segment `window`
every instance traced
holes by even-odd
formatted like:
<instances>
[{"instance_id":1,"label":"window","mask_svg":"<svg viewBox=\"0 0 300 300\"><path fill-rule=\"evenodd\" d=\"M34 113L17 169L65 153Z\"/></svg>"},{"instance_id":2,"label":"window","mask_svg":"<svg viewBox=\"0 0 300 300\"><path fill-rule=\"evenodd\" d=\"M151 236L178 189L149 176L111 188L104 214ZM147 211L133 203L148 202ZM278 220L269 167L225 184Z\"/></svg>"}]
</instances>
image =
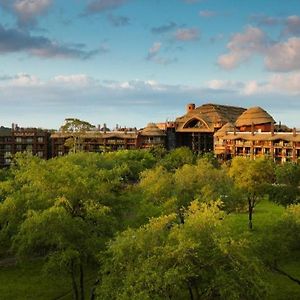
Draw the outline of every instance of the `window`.
<instances>
[{"instance_id":1,"label":"window","mask_svg":"<svg viewBox=\"0 0 300 300\"><path fill-rule=\"evenodd\" d=\"M38 157L43 158L44 156L44 152L42 151L38 151L37 154Z\"/></svg>"},{"instance_id":2,"label":"window","mask_svg":"<svg viewBox=\"0 0 300 300\"><path fill-rule=\"evenodd\" d=\"M26 141L27 143L32 144L33 142L33 138L27 138Z\"/></svg>"},{"instance_id":3,"label":"window","mask_svg":"<svg viewBox=\"0 0 300 300\"><path fill-rule=\"evenodd\" d=\"M43 143L44 142L44 138L42 137L38 137L37 141L38 139L38 143Z\"/></svg>"},{"instance_id":4,"label":"window","mask_svg":"<svg viewBox=\"0 0 300 300\"><path fill-rule=\"evenodd\" d=\"M16 137L16 141L15 139L16 143L22 143L22 138L20 137Z\"/></svg>"},{"instance_id":5,"label":"window","mask_svg":"<svg viewBox=\"0 0 300 300\"><path fill-rule=\"evenodd\" d=\"M7 158L11 157L11 152L7 151L6 153L5 151L4 157Z\"/></svg>"}]
</instances>

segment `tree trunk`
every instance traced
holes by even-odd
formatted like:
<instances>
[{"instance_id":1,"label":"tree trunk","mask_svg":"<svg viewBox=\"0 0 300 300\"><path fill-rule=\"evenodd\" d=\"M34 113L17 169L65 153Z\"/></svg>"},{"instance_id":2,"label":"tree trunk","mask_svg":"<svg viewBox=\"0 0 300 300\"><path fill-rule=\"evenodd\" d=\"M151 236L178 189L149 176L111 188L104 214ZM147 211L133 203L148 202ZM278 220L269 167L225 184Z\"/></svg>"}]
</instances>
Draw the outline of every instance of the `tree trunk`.
<instances>
[{"instance_id":1,"label":"tree trunk","mask_svg":"<svg viewBox=\"0 0 300 300\"><path fill-rule=\"evenodd\" d=\"M251 199L248 199L248 210L249 222L248 227L249 225L249 230L252 230L253 228L252 219L253 211L253 207Z\"/></svg>"},{"instance_id":2,"label":"tree trunk","mask_svg":"<svg viewBox=\"0 0 300 300\"><path fill-rule=\"evenodd\" d=\"M188 283L188 287L190 298L190 300L194 300L194 297L192 288L190 284L191 283Z\"/></svg>"},{"instance_id":3,"label":"tree trunk","mask_svg":"<svg viewBox=\"0 0 300 300\"><path fill-rule=\"evenodd\" d=\"M96 298L96 290L98 283L99 285L100 280L98 279L97 278L91 290L91 293L90 300L95 300Z\"/></svg>"},{"instance_id":4,"label":"tree trunk","mask_svg":"<svg viewBox=\"0 0 300 300\"><path fill-rule=\"evenodd\" d=\"M82 263L80 263L80 286L81 300L84 300L85 299L84 288L84 272Z\"/></svg>"},{"instance_id":5,"label":"tree trunk","mask_svg":"<svg viewBox=\"0 0 300 300\"><path fill-rule=\"evenodd\" d=\"M74 300L79 300L78 289L76 281L75 270L74 262L72 259L71 266L71 276L73 291L74 296Z\"/></svg>"}]
</instances>

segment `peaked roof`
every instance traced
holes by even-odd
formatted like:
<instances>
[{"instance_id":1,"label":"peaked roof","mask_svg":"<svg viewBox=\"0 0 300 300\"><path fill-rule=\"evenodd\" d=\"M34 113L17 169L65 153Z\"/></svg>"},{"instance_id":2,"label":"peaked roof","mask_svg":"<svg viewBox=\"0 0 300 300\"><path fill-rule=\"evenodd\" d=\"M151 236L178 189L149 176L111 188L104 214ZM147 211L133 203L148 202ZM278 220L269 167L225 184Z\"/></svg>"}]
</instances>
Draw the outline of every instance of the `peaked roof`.
<instances>
[{"instance_id":1,"label":"peaked roof","mask_svg":"<svg viewBox=\"0 0 300 300\"><path fill-rule=\"evenodd\" d=\"M238 131L235 127L231 122L226 123L221 129L219 129L215 134L215 136L221 136L226 135L227 132L232 132L236 131L236 132Z\"/></svg>"},{"instance_id":2,"label":"peaked roof","mask_svg":"<svg viewBox=\"0 0 300 300\"><path fill-rule=\"evenodd\" d=\"M237 119L246 109L241 107L229 106L225 105L213 104L204 104L190 111L183 116L176 119L177 127L177 131L185 131L185 124L189 123L194 118L202 120L209 126L209 131L214 132L216 128L220 128L224 125L229 122L234 123ZM200 128L199 131L203 131Z\"/></svg>"},{"instance_id":3,"label":"peaked roof","mask_svg":"<svg viewBox=\"0 0 300 300\"><path fill-rule=\"evenodd\" d=\"M253 124L255 125L262 124L271 123L275 123L273 117L260 107L254 107L247 109L237 120L235 124L238 127L245 126L249 126Z\"/></svg>"},{"instance_id":4,"label":"peaked roof","mask_svg":"<svg viewBox=\"0 0 300 300\"><path fill-rule=\"evenodd\" d=\"M154 123L148 123L146 127L143 130L142 128L141 135L144 136L163 136L166 134Z\"/></svg>"}]
</instances>

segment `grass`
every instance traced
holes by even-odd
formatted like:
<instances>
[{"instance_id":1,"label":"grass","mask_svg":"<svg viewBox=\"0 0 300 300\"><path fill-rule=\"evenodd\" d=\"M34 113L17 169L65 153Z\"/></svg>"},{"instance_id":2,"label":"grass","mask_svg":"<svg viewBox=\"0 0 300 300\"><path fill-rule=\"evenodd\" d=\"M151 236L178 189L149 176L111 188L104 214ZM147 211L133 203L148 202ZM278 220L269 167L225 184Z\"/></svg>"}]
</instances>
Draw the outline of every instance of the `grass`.
<instances>
[{"instance_id":1,"label":"grass","mask_svg":"<svg viewBox=\"0 0 300 300\"><path fill-rule=\"evenodd\" d=\"M0 299L5 300L71 300L72 298L71 282L68 276L62 274L57 276L47 276L42 273L42 261L33 261L14 266L0 267ZM89 280L86 284L86 295L88 296L93 280ZM96 275L94 271L89 271L87 277L91 278L92 272L94 276Z\"/></svg>"},{"instance_id":2,"label":"grass","mask_svg":"<svg viewBox=\"0 0 300 300\"><path fill-rule=\"evenodd\" d=\"M71 285L70 280L68 276L60 275L56 277L45 277L41 272L42 264L40 260L20 265L7 267L0 267L0 299L7 300L63 300L72 300ZM268 271L266 275L271 288L269 297L265 300L296 300L300 299L300 286L284 276L279 274ZM257 205L254 212L253 221L254 230L245 236L251 238L255 238L262 234L264 227L270 224L284 212L284 208L265 200ZM233 231L237 234L245 235L248 231L248 217L247 213L237 213L228 215L227 221ZM280 261L280 266L284 271L297 278L300 278L300 252ZM86 277L90 279L86 285L87 300L91 286L96 275L96 271L90 271Z\"/></svg>"},{"instance_id":3,"label":"grass","mask_svg":"<svg viewBox=\"0 0 300 300\"><path fill-rule=\"evenodd\" d=\"M264 199L262 202L258 203L254 210L253 221L253 229L251 234L248 229L248 216L247 212L230 214L227 219L230 228L235 234L252 239L258 238L263 232L264 228L272 223L282 215L284 211L284 207L275 204ZM268 271L266 277L270 286L270 294L267 300L300 300L300 285L297 284L281 274ZM298 253L294 253L291 257L280 259L280 268L289 274L299 279L300 277L300 250Z\"/></svg>"}]
</instances>

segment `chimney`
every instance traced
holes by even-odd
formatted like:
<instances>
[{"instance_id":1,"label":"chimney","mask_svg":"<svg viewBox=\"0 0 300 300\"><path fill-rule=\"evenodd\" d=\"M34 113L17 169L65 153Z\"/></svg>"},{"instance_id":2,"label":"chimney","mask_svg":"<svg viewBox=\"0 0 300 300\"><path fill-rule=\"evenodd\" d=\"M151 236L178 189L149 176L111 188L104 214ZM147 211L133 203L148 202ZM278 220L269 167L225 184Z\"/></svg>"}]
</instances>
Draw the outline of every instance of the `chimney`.
<instances>
[{"instance_id":1,"label":"chimney","mask_svg":"<svg viewBox=\"0 0 300 300\"><path fill-rule=\"evenodd\" d=\"M15 124L13 122L11 128L13 131L15 128Z\"/></svg>"},{"instance_id":2,"label":"chimney","mask_svg":"<svg viewBox=\"0 0 300 300\"><path fill-rule=\"evenodd\" d=\"M100 131L101 131L101 125L99 123L97 126L97 130Z\"/></svg>"},{"instance_id":3,"label":"chimney","mask_svg":"<svg viewBox=\"0 0 300 300\"><path fill-rule=\"evenodd\" d=\"M189 103L191 104L187 104L186 109L187 113L188 113L194 110L195 108L195 104L193 103Z\"/></svg>"},{"instance_id":4,"label":"chimney","mask_svg":"<svg viewBox=\"0 0 300 300\"><path fill-rule=\"evenodd\" d=\"M296 132L296 128L294 126L293 131L293 136L295 137L297 133Z\"/></svg>"},{"instance_id":5,"label":"chimney","mask_svg":"<svg viewBox=\"0 0 300 300\"><path fill-rule=\"evenodd\" d=\"M104 133L106 133L106 128L107 130L106 123L104 123L103 128Z\"/></svg>"}]
</instances>

